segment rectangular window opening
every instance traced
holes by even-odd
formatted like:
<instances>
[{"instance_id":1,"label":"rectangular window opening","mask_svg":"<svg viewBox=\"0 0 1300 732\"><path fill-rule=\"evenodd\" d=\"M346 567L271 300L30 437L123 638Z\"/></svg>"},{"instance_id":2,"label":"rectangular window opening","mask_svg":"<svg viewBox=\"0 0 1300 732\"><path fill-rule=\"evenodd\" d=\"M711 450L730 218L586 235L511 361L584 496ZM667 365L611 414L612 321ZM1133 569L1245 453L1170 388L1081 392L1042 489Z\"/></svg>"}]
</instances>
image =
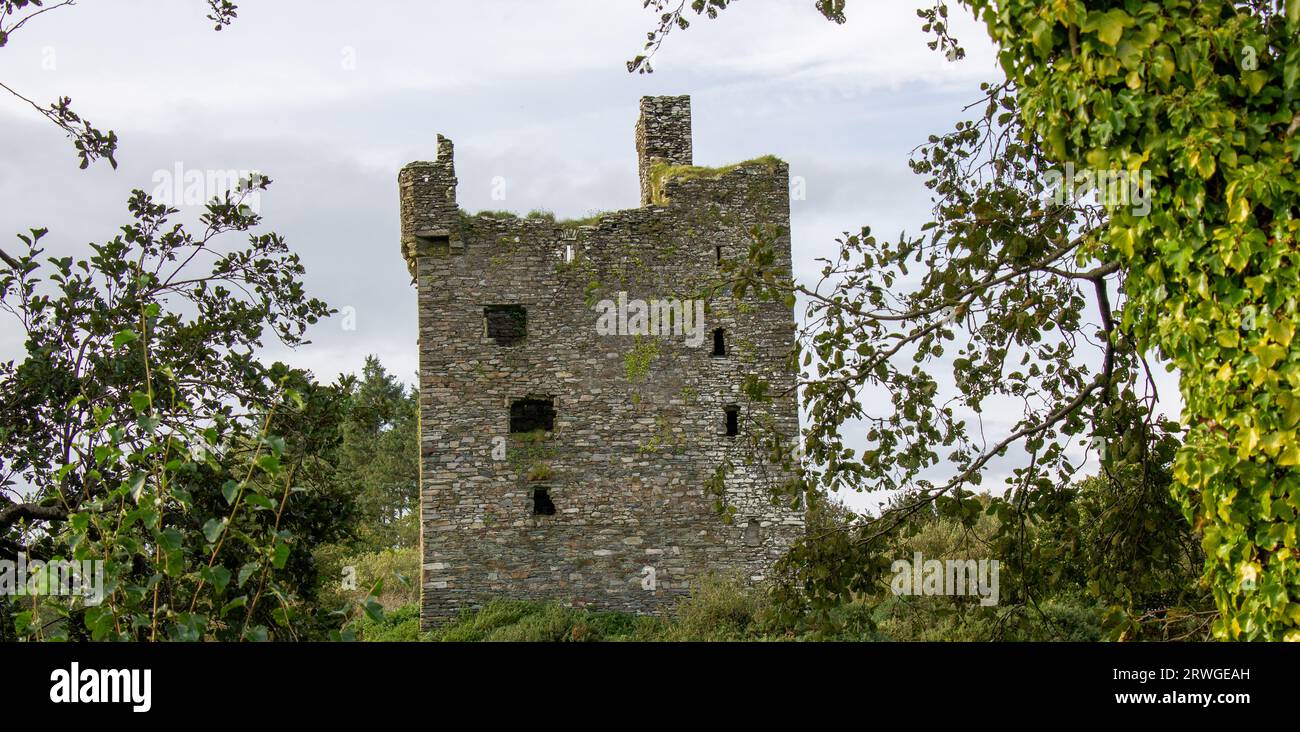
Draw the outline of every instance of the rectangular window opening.
<instances>
[{"instance_id":1,"label":"rectangular window opening","mask_svg":"<svg viewBox=\"0 0 1300 732\"><path fill-rule=\"evenodd\" d=\"M555 411L552 399L527 398L513 401L510 407L510 420L509 429L510 433L527 433L539 430L552 431L554 426Z\"/></svg>"},{"instance_id":2,"label":"rectangular window opening","mask_svg":"<svg viewBox=\"0 0 1300 732\"><path fill-rule=\"evenodd\" d=\"M449 235L437 234L416 234L419 254L443 255L447 255L451 252Z\"/></svg>"},{"instance_id":3,"label":"rectangular window opening","mask_svg":"<svg viewBox=\"0 0 1300 732\"><path fill-rule=\"evenodd\" d=\"M718 245L715 248L715 252L716 264L720 266L722 263L722 246Z\"/></svg>"},{"instance_id":4,"label":"rectangular window opening","mask_svg":"<svg viewBox=\"0 0 1300 732\"><path fill-rule=\"evenodd\" d=\"M739 407L736 405L729 405L725 407L725 418L726 436L737 436L739 433Z\"/></svg>"},{"instance_id":5,"label":"rectangular window opening","mask_svg":"<svg viewBox=\"0 0 1300 732\"><path fill-rule=\"evenodd\" d=\"M526 310L522 305L489 305L484 308L484 315L486 323L486 334L499 345L508 346L517 344L525 338L527 321Z\"/></svg>"},{"instance_id":6,"label":"rectangular window opening","mask_svg":"<svg viewBox=\"0 0 1300 732\"><path fill-rule=\"evenodd\" d=\"M712 356L717 357L722 357L726 356L725 333L723 329L715 329L713 332L713 345Z\"/></svg>"},{"instance_id":7,"label":"rectangular window opening","mask_svg":"<svg viewBox=\"0 0 1300 732\"><path fill-rule=\"evenodd\" d=\"M533 492L533 515L555 515L556 509L547 489L543 488L535 488Z\"/></svg>"}]
</instances>

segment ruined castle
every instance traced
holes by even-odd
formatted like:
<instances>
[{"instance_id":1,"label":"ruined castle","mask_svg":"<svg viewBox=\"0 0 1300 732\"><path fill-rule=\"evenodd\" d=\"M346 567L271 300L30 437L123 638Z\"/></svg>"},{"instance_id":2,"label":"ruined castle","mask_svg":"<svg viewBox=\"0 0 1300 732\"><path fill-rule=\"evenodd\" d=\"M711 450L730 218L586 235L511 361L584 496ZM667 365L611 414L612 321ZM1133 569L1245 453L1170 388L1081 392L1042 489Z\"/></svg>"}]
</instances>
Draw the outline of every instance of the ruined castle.
<instances>
[{"instance_id":1,"label":"ruined castle","mask_svg":"<svg viewBox=\"0 0 1300 732\"><path fill-rule=\"evenodd\" d=\"M439 136L435 161L409 163L399 173L402 250L418 289L420 381L422 626L497 597L552 600L595 609L649 612L672 605L706 574L738 574L758 580L803 528L802 512L772 499L768 487L790 476L747 446L746 433L760 422L793 439L799 426L790 355L795 322L788 304L728 294L703 294L698 286L716 280L725 260L747 258L758 233L768 232L773 270L790 275L788 166L771 156L714 170L693 166L690 97L643 97L635 130L642 205L573 222L545 215L467 214L458 209L452 141ZM767 380L771 399L754 401L741 393L747 375ZM724 462L732 468L723 481L712 480Z\"/></svg>"}]
</instances>

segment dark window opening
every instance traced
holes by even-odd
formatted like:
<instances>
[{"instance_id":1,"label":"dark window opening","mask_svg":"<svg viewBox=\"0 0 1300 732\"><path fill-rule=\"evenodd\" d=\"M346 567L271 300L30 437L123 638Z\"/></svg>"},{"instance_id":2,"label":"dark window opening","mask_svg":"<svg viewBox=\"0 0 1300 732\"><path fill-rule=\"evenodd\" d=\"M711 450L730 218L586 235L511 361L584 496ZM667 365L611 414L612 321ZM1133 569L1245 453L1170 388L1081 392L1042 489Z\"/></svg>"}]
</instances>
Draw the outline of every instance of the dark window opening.
<instances>
[{"instance_id":1,"label":"dark window opening","mask_svg":"<svg viewBox=\"0 0 1300 732\"><path fill-rule=\"evenodd\" d=\"M510 417L509 432L514 433L525 433L539 430L552 431L554 425L555 411L552 399L521 399L512 402L510 409Z\"/></svg>"},{"instance_id":2,"label":"dark window opening","mask_svg":"<svg viewBox=\"0 0 1300 732\"><path fill-rule=\"evenodd\" d=\"M713 345L712 356L721 357L726 355L725 334L723 329L715 329L713 332Z\"/></svg>"},{"instance_id":3,"label":"dark window opening","mask_svg":"<svg viewBox=\"0 0 1300 732\"><path fill-rule=\"evenodd\" d=\"M725 409L725 414L726 436L737 436L739 433L738 420L739 422L739 407L735 405L728 405Z\"/></svg>"},{"instance_id":4,"label":"dark window opening","mask_svg":"<svg viewBox=\"0 0 1300 732\"><path fill-rule=\"evenodd\" d=\"M447 235L425 234L417 234L416 237L419 244L420 254L446 255L450 253L450 237Z\"/></svg>"},{"instance_id":5,"label":"dark window opening","mask_svg":"<svg viewBox=\"0 0 1300 732\"><path fill-rule=\"evenodd\" d=\"M484 308L487 335L499 345L507 346L516 344L525 338L526 331L526 310L523 306L515 305L493 305Z\"/></svg>"},{"instance_id":6,"label":"dark window opening","mask_svg":"<svg viewBox=\"0 0 1300 732\"><path fill-rule=\"evenodd\" d=\"M557 512L555 506L549 495L548 489L543 488L535 488L533 494L533 515L553 515Z\"/></svg>"},{"instance_id":7,"label":"dark window opening","mask_svg":"<svg viewBox=\"0 0 1300 732\"><path fill-rule=\"evenodd\" d=\"M722 247L719 245L715 247L715 252L716 262L719 267L722 263Z\"/></svg>"}]
</instances>

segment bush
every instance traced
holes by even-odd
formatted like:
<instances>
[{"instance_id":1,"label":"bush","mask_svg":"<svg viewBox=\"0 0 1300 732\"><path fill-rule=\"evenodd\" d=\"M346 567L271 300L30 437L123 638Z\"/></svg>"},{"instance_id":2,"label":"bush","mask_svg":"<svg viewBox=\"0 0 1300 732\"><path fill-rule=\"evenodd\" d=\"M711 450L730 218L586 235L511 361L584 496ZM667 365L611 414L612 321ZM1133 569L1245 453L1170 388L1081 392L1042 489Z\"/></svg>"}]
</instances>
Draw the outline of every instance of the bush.
<instances>
[{"instance_id":1,"label":"bush","mask_svg":"<svg viewBox=\"0 0 1300 732\"><path fill-rule=\"evenodd\" d=\"M322 570L323 584L322 597L327 606L334 607L354 604L365 599L378 581L383 580L382 590L376 598L385 611L392 611L410 605L419 606L419 552L417 546L351 554L343 547L334 545L322 549L316 556ZM355 589L345 589L342 582L349 567L355 574Z\"/></svg>"},{"instance_id":2,"label":"bush","mask_svg":"<svg viewBox=\"0 0 1300 732\"><path fill-rule=\"evenodd\" d=\"M755 590L746 586L740 579L711 576L705 578L678 607L668 634L668 640L691 641L735 641L752 639L761 634L759 618L765 607L764 598Z\"/></svg>"},{"instance_id":3,"label":"bush","mask_svg":"<svg viewBox=\"0 0 1300 732\"><path fill-rule=\"evenodd\" d=\"M587 622L584 612L553 604L508 600L493 600L477 611L466 610L455 620L444 625L430 634L430 640L452 642L481 641L520 641L543 642L600 640L600 633Z\"/></svg>"},{"instance_id":4,"label":"bush","mask_svg":"<svg viewBox=\"0 0 1300 732\"><path fill-rule=\"evenodd\" d=\"M357 635L358 640L374 642L411 642L420 640L419 625L419 602L403 605L391 611L386 611L381 621L376 621L363 614L353 626Z\"/></svg>"}]
</instances>

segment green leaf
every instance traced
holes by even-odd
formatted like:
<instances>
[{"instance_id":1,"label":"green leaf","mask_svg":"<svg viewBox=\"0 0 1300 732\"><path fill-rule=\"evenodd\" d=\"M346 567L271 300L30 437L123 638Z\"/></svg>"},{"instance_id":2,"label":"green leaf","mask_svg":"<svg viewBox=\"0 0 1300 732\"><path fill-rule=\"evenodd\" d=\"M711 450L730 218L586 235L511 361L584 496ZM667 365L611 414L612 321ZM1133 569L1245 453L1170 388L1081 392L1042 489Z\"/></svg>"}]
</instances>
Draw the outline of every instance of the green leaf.
<instances>
[{"instance_id":1,"label":"green leaf","mask_svg":"<svg viewBox=\"0 0 1300 732\"><path fill-rule=\"evenodd\" d=\"M220 617L224 618L232 610L246 606L248 600L247 595L242 595L227 602L220 610Z\"/></svg>"},{"instance_id":2,"label":"green leaf","mask_svg":"<svg viewBox=\"0 0 1300 732\"><path fill-rule=\"evenodd\" d=\"M1252 94L1256 94L1261 90L1268 79L1270 75L1265 71L1259 70L1243 73L1242 80L1250 90Z\"/></svg>"},{"instance_id":3,"label":"green leaf","mask_svg":"<svg viewBox=\"0 0 1300 732\"><path fill-rule=\"evenodd\" d=\"M147 476L144 472L136 472L130 480L128 492L132 501L138 504Z\"/></svg>"},{"instance_id":4,"label":"green leaf","mask_svg":"<svg viewBox=\"0 0 1300 732\"><path fill-rule=\"evenodd\" d=\"M263 455L258 458L257 463L258 467L267 473L273 475L278 473L281 466L279 458L274 455Z\"/></svg>"},{"instance_id":5,"label":"green leaf","mask_svg":"<svg viewBox=\"0 0 1300 732\"><path fill-rule=\"evenodd\" d=\"M206 567L201 571L200 576L206 581L211 583L218 594L224 591L231 578L231 573L226 567L219 565L215 565L211 567Z\"/></svg>"},{"instance_id":6,"label":"green leaf","mask_svg":"<svg viewBox=\"0 0 1300 732\"><path fill-rule=\"evenodd\" d=\"M245 500L247 504L258 510L274 510L276 506L269 498L257 493L249 493Z\"/></svg>"},{"instance_id":7,"label":"green leaf","mask_svg":"<svg viewBox=\"0 0 1300 732\"><path fill-rule=\"evenodd\" d=\"M139 339L138 334L132 330L121 330L113 338L112 343L114 348L120 348Z\"/></svg>"},{"instance_id":8,"label":"green leaf","mask_svg":"<svg viewBox=\"0 0 1300 732\"><path fill-rule=\"evenodd\" d=\"M275 569L283 569L290 553L290 548L288 544L284 543L276 544L273 555L272 564Z\"/></svg>"},{"instance_id":9,"label":"green leaf","mask_svg":"<svg viewBox=\"0 0 1300 732\"><path fill-rule=\"evenodd\" d=\"M362 604L365 613L373 622L383 622L384 618L384 613L383 606L378 602L374 596L368 596Z\"/></svg>"},{"instance_id":10,"label":"green leaf","mask_svg":"<svg viewBox=\"0 0 1300 732\"><path fill-rule=\"evenodd\" d=\"M233 480L227 480L223 485L222 490L222 494L228 505L233 504L239 491L240 485L239 483Z\"/></svg>"},{"instance_id":11,"label":"green leaf","mask_svg":"<svg viewBox=\"0 0 1300 732\"><path fill-rule=\"evenodd\" d=\"M225 523L219 519L213 518L204 523L202 530L204 535L209 543L215 543L217 539L221 534Z\"/></svg>"},{"instance_id":12,"label":"green leaf","mask_svg":"<svg viewBox=\"0 0 1300 732\"><path fill-rule=\"evenodd\" d=\"M255 561L253 562L248 562L241 567L237 576L237 584L241 587L245 584L249 576L255 572L260 568L260 563Z\"/></svg>"},{"instance_id":13,"label":"green leaf","mask_svg":"<svg viewBox=\"0 0 1300 732\"><path fill-rule=\"evenodd\" d=\"M146 413L150 410L152 401L149 395L139 392L133 392L130 396L130 402L137 413Z\"/></svg>"},{"instance_id":14,"label":"green leaf","mask_svg":"<svg viewBox=\"0 0 1300 732\"><path fill-rule=\"evenodd\" d=\"M1117 45L1125 28L1133 24L1133 19L1123 10L1116 8L1103 13L1096 12L1090 13L1085 21L1081 26L1082 30L1097 33L1098 38L1107 45L1113 47Z\"/></svg>"},{"instance_id":15,"label":"green leaf","mask_svg":"<svg viewBox=\"0 0 1300 732\"><path fill-rule=\"evenodd\" d=\"M183 534L177 529L173 527L168 527L159 534L158 539L163 548L167 550L179 550L183 542Z\"/></svg>"}]
</instances>

